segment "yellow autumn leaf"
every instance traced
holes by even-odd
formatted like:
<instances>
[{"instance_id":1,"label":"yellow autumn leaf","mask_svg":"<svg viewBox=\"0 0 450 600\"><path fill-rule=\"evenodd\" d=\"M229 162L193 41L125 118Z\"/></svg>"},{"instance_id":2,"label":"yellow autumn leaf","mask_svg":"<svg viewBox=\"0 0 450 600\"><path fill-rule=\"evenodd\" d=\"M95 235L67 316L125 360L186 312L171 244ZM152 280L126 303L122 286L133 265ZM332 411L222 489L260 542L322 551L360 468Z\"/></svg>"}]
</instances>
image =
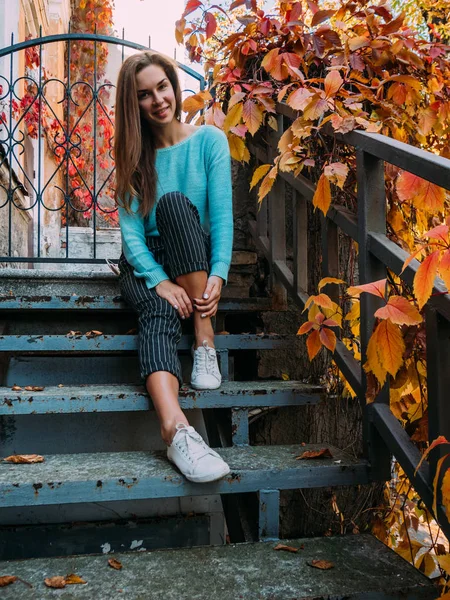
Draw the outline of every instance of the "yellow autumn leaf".
<instances>
[{"instance_id":1,"label":"yellow autumn leaf","mask_svg":"<svg viewBox=\"0 0 450 600\"><path fill-rule=\"evenodd\" d=\"M260 165L255 171L253 174L252 179L250 185L250 190L254 188L253 187L259 183L259 182L267 173L270 170L271 166L270 164L263 164L265 165Z\"/></svg>"},{"instance_id":2,"label":"yellow autumn leaf","mask_svg":"<svg viewBox=\"0 0 450 600\"><path fill-rule=\"evenodd\" d=\"M241 120L243 112L243 103L237 103L230 109L225 118L223 126L223 130L228 133L230 129L236 126ZM242 160L241 158L237 160Z\"/></svg>"},{"instance_id":3,"label":"yellow autumn leaf","mask_svg":"<svg viewBox=\"0 0 450 600\"><path fill-rule=\"evenodd\" d=\"M405 351L405 344L399 327L388 320L382 320L377 327L378 332L377 335L377 351L381 366L394 377L403 363L403 355Z\"/></svg>"},{"instance_id":4,"label":"yellow autumn leaf","mask_svg":"<svg viewBox=\"0 0 450 600\"><path fill-rule=\"evenodd\" d=\"M329 284L333 283L336 284L343 284L347 283L344 280L332 277L324 277L326 278L322 278L318 284L318 291L320 292L322 288Z\"/></svg>"},{"instance_id":5,"label":"yellow autumn leaf","mask_svg":"<svg viewBox=\"0 0 450 600\"><path fill-rule=\"evenodd\" d=\"M262 182L258 192L258 202L261 203L264 198L270 191L275 181L276 177L277 171L276 167L272 167L272 168L265 177Z\"/></svg>"},{"instance_id":6,"label":"yellow autumn leaf","mask_svg":"<svg viewBox=\"0 0 450 600\"><path fill-rule=\"evenodd\" d=\"M244 141L238 136L233 134L228 134L228 142L229 144L231 157L241 162L249 162L250 158L250 154L246 146Z\"/></svg>"},{"instance_id":7,"label":"yellow autumn leaf","mask_svg":"<svg viewBox=\"0 0 450 600\"><path fill-rule=\"evenodd\" d=\"M386 379L387 372L381 363L378 353L377 346L378 348L378 326L372 334L369 340L367 348L367 360L364 365L364 369L366 372L371 371L375 376L379 382L382 387Z\"/></svg>"}]
</instances>

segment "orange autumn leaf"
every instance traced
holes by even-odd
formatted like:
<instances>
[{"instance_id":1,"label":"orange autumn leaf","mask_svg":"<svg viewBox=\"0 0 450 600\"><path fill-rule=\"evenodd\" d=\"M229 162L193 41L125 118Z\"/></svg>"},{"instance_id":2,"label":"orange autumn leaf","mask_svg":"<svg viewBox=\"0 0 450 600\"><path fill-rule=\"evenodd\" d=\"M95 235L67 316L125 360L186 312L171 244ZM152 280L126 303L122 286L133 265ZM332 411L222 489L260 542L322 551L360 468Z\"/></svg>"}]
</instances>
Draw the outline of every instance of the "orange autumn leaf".
<instances>
[{"instance_id":1,"label":"orange autumn leaf","mask_svg":"<svg viewBox=\"0 0 450 600\"><path fill-rule=\"evenodd\" d=\"M403 363L403 355L405 351L405 344L399 327L388 320L382 320L378 326L377 340L378 342L377 351L381 366L394 377Z\"/></svg>"},{"instance_id":2,"label":"orange autumn leaf","mask_svg":"<svg viewBox=\"0 0 450 600\"><path fill-rule=\"evenodd\" d=\"M334 567L334 563L330 561L325 560L321 559L313 559L308 565L322 570L326 570L330 569Z\"/></svg>"},{"instance_id":3,"label":"orange autumn leaf","mask_svg":"<svg viewBox=\"0 0 450 600\"><path fill-rule=\"evenodd\" d=\"M299 456L294 458L297 460L314 459L333 458L332 454L328 448L323 448L319 450L315 450L305 451Z\"/></svg>"},{"instance_id":4,"label":"orange autumn leaf","mask_svg":"<svg viewBox=\"0 0 450 600\"><path fill-rule=\"evenodd\" d=\"M363 284L356 286L352 286L348 287L347 292L350 296L356 296L363 292L369 293L384 299L386 291L386 279L382 279L371 283Z\"/></svg>"},{"instance_id":5,"label":"orange autumn leaf","mask_svg":"<svg viewBox=\"0 0 450 600\"><path fill-rule=\"evenodd\" d=\"M448 290L450 290L450 249L446 250L442 256L439 266L439 273L445 284Z\"/></svg>"},{"instance_id":6,"label":"orange autumn leaf","mask_svg":"<svg viewBox=\"0 0 450 600\"><path fill-rule=\"evenodd\" d=\"M331 192L330 183L327 177L323 174L322 174L317 185L313 198L313 203L314 207L318 208L326 215L330 206L331 202Z\"/></svg>"},{"instance_id":7,"label":"orange autumn leaf","mask_svg":"<svg viewBox=\"0 0 450 600\"><path fill-rule=\"evenodd\" d=\"M5 458L4 461L16 464L28 464L44 462L43 456L35 454L29 455L12 455Z\"/></svg>"},{"instance_id":8,"label":"orange autumn leaf","mask_svg":"<svg viewBox=\"0 0 450 600\"><path fill-rule=\"evenodd\" d=\"M340 88L343 84L343 80L339 72L334 70L326 75L324 82L325 94L327 98L334 95Z\"/></svg>"},{"instance_id":9,"label":"orange autumn leaf","mask_svg":"<svg viewBox=\"0 0 450 600\"><path fill-rule=\"evenodd\" d=\"M433 503L432 509L435 516L437 515L437 510L438 488L438 484L440 477L441 470L444 462L450 457L450 454L446 454L439 459L436 465L436 470L433 482L433 488L434 492Z\"/></svg>"},{"instance_id":10,"label":"orange autumn leaf","mask_svg":"<svg viewBox=\"0 0 450 600\"><path fill-rule=\"evenodd\" d=\"M319 333L316 329L309 334L306 342L308 355L311 362L320 350L322 346Z\"/></svg>"},{"instance_id":11,"label":"orange autumn leaf","mask_svg":"<svg viewBox=\"0 0 450 600\"><path fill-rule=\"evenodd\" d=\"M65 578L66 584L69 585L81 584L85 584L88 583L79 576L80 575L75 574L71 573L73 574L68 574Z\"/></svg>"},{"instance_id":12,"label":"orange autumn leaf","mask_svg":"<svg viewBox=\"0 0 450 600\"><path fill-rule=\"evenodd\" d=\"M326 328L322 328L319 335L320 339L323 345L332 352L334 352L336 345L336 336L334 332L330 329Z\"/></svg>"},{"instance_id":13,"label":"orange autumn leaf","mask_svg":"<svg viewBox=\"0 0 450 600\"><path fill-rule=\"evenodd\" d=\"M411 201L417 208L426 210L429 212L438 212L442 211L444 207L445 193L444 189L415 175L406 171L402 171L398 177L396 183L396 191L401 201Z\"/></svg>"},{"instance_id":14,"label":"orange autumn leaf","mask_svg":"<svg viewBox=\"0 0 450 600\"><path fill-rule=\"evenodd\" d=\"M228 140L230 151L232 158L241 162L249 162L250 158L250 155L244 141L236 135L232 134L228 134Z\"/></svg>"},{"instance_id":15,"label":"orange autumn leaf","mask_svg":"<svg viewBox=\"0 0 450 600\"><path fill-rule=\"evenodd\" d=\"M0 587L5 587L13 583L18 579L17 576L10 576L6 575L4 576L0 576Z\"/></svg>"},{"instance_id":16,"label":"orange autumn leaf","mask_svg":"<svg viewBox=\"0 0 450 600\"><path fill-rule=\"evenodd\" d=\"M415 325L421 323L423 320L420 314L413 304L411 304L406 298L395 295L390 297L388 303L383 307L377 310L374 316L381 319L388 319L393 323L400 325Z\"/></svg>"},{"instance_id":17,"label":"orange autumn leaf","mask_svg":"<svg viewBox=\"0 0 450 600\"><path fill-rule=\"evenodd\" d=\"M342 189L343 189L349 170L348 166L340 162L328 164L324 169L324 173L331 183L333 183Z\"/></svg>"},{"instance_id":18,"label":"orange autumn leaf","mask_svg":"<svg viewBox=\"0 0 450 600\"><path fill-rule=\"evenodd\" d=\"M264 178L262 182L258 191L258 203L261 203L265 197L270 191L275 181L277 172L277 167L273 167Z\"/></svg>"},{"instance_id":19,"label":"orange autumn leaf","mask_svg":"<svg viewBox=\"0 0 450 600\"><path fill-rule=\"evenodd\" d=\"M443 444L450 444L450 442L443 436L439 436L439 437L435 439L421 457L421 458L415 470L415 474L416 474L424 460L425 460L431 451L436 447Z\"/></svg>"},{"instance_id":20,"label":"orange autumn leaf","mask_svg":"<svg viewBox=\"0 0 450 600\"><path fill-rule=\"evenodd\" d=\"M333 305L332 301L327 294L320 293L317 295L313 295L309 297L305 304L303 313L312 304L325 308L330 309L334 306Z\"/></svg>"},{"instance_id":21,"label":"orange autumn leaf","mask_svg":"<svg viewBox=\"0 0 450 600\"><path fill-rule=\"evenodd\" d=\"M249 131L252 136L257 132L261 125L263 117L263 109L256 103L249 99L245 103L243 107L243 120Z\"/></svg>"},{"instance_id":22,"label":"orange autumn leaf","mask_svg":"<svg viewBox=\"0 0 450 600\"><path fill-rule=\"evenodd\" d=\"M62 576L55 576L53 577L44 579L44 582L47 587L61 589L59 588L64 588L66 585L66 581L64 577Z\"/></svg>"},{"instance_id":23,"label":"orange autumn leaf","mask_svg":"<svg viewBox=\"0 0 450 600\"><path fill-rule=\"evenodd\" d=\"M366 373L370 371L375 375L381 386L383 386L385 382L387 374L387 370L382 366L378 353L378 342L377 338L379 331L377 327L372 334L369 340L367 348L367 360L364 365L364 369Z\"/></svg>"},{"instance_id":24,"label":"orange autumn leaf","mask_svg":"<svg viewBox=\"0 0 450 600\"><path fill-rule=\"evenodd\" d=\"M118 560L114 558L112 558L108 560L108 565L112 567L113 569L117 570L121 570L123 567L122 563Z\"/></svg>"},{"instance_id":25,"label":"orange autumn leaf","mask_svg":"<svg viewBox=\"0 0 450 600\"><path fill-rule=\"evenodd\" d=\"M345 284L344 280L332 277L324 277L319 281L318 286L318 291L320 292L322 288L329 284Z\"/></svg>"},{"instance_id":26,"label":"orange autumn leaf","mask_svg":"<svg viewBox=\"0 0 450 600\"><path fill-rule=\"evenodd\" d=\"M292 552L293 553L297 553L299 549L294 547L281 544L277 544L273 549L277 551L283 550L284 551Z\"/></svg>"},{"instance_id":27,"label":"orange autumn leaf","mask_svg":"<svg viewBox=\"0 0 450 600\"><path fill-rule=\"evenodd\" d=\"M263 164L258 167L254 172L252 178L250 186L250 191L254 186L258 184L261 179L266 175L271 168L271 164Z\"/></svg>"},{"instance_id":28,"label":"orange autumn leaf","mask_svg":"<svg viewBox=\"0 0 450 600\"><path fill-rule=\"evenodd\" d=\"M413 288L415 296L418 302L419 308L421 309L431 296L434 282L437 272L438 265L440 260L440 251L438 250L426 257L419 267L414 278Z\"/></svg>"},{"instance_id":29,"label":"orange autumn leaf","mask_svg":"<svg viewBox=\"0 0 450 600\"><path fill-rule=\"evenodd\" d=\"M424 235L424 237L428 237L439 240L447 244L450 242L448 237L449 231L449 225L440 225L428 231Z\"/></svg>"},{"instance_id":30,"label":"orange autumn leaf","mask_svg":"<svg viewBox=\"0 0 450 600\"><path fill-rule=\"evenodd\" d=\"M307 323L302 324L297 333L297 335L302 335L307 333L316 326L317 327L314 322L310 321L305 322Z\"/></svg>"}]
</instances>

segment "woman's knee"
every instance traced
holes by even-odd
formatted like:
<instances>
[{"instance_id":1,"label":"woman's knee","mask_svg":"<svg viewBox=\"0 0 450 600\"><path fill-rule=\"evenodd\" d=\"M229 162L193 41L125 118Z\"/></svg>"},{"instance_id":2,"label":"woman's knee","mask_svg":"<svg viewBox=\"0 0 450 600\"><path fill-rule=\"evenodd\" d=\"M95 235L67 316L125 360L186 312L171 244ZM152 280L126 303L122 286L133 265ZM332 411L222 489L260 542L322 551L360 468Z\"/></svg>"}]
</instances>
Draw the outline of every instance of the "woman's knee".
<instances>
[{"instance_id":1,"label":"woman's knee","mask_svg":"<svg viewBox=\"0 0 450 600\"><path fill-rule=\"evenodd\" d=\"M157 225L161 218L166 219L169 217L171 222L178 222L183 219L184 215L188 215L190 211L198 221L199 217L197 209L187 196L186 196L181 192L176 191L164 194L158 201L156 208L156 217Z\"/></svg>"}]
</instances>

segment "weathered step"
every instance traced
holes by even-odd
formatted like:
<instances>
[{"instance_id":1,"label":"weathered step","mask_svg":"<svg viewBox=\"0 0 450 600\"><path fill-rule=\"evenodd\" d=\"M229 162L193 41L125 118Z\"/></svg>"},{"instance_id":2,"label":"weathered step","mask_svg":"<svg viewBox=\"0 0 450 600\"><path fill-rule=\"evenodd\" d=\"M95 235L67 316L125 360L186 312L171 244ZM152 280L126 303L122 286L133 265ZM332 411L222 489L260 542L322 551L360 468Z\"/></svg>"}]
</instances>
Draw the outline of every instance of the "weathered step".
<instances>
[{"instance_id":1,"label":"weathered step","mask_svg":"<svg viewBox=\"0 0 450 600\"><path fill-rule=\"evenodd\" d=\"M45 456L44 463L26 464L11 464L0 461L0 507L49 505L107 501L253 492L269 488L278 490L368 483L368 462L355 459L338 449L329 446L332 458L296 460L305 450L320 450L324 445L290 445L286 446L246 446L222 448L217 450L231 467L231 474L219 481L206 484L195 484L186 480L168 460L163 452L133 452L57 455Z\"/></svg>"},{"instance_id":2,"label":"weathered step","mask_svg":"<svg viewBox=\"0 0 450 600\"><path fill-rule=\"evenodd\" d=\"M267 542L134 553L117 553L113 556L122 563L122 570L114 570L108 564L109 557L104 555L76 556L0 562L1 575L15 575L28 584L18 580L2 590L2 598L9 600L45 599L54 597L103 599L124 597L128 600L142 600L148 598L155 600L236 600L338 599L379 600L432 600L438 595L429 579L369 534L349 536L283 540L283 544L297 548L298 552L274 551L275 543ZM45 586L43 579L56 576L67 576L70 572L81 576L86 584L69 585L63 590L53 590ZM310 566L313 560L327 560L335 566L327 570L314 569Z\"/></svg>"},{"instance_id":3,"label":"weathered step","mask_svg":"<svg viewBox=\"0 0 450 600\"><path fill-rule=\"evenodd\" d=\"M48 414L57 413L143 411L152 408L152 403L144 387L136 385L88 385L84 386L47 387L42 391L14 391L10 388L0 388L0 415ZM185 409L193 409L275 406L294 406L318 403L323 394L323 387L292 381L274 381L240 382L223 382L220 389L199 391L183 386L179 395L181 407Z\"/></svg>"},{"instance_id":4,"label":"weathered step","mask_svg":"<svg viewBox=\"0 0 450 600\"><path fill-rule=\"evenodd\" d=\"M136 351L138 346L138 335L111 335L96 335L92 337L84 335L4 335L0 336L0 352L34 353L55 352L111 352ZM255 350L272 349L286 347L293 343L296 337L292 335L260 334L226 334L215 336L215 345L218 350ZM193 336L183 335L178 350L190 350L193 342Z\"/></svg>"},{"instance_id":5,"label":"weathered step","mask_svg":"<svg viewBox=\"0 0 450 600\"><path fill-rule=\"evenodd\" d=\"M133 310L122 299L120 295L110 296L101 295L87 296L89 295L54 296L48 295L33 295L18 296L10 295L0 295L0 310L16 311L31 310L60 310L64 311L73 310L101 310L106 311L117 310L130 312ZM219 304L218 311L231 312L241 312L266 311L271 310L272 302L270 298L251 298L233 299L223 299Z\"/></svg>"}]
</instances>

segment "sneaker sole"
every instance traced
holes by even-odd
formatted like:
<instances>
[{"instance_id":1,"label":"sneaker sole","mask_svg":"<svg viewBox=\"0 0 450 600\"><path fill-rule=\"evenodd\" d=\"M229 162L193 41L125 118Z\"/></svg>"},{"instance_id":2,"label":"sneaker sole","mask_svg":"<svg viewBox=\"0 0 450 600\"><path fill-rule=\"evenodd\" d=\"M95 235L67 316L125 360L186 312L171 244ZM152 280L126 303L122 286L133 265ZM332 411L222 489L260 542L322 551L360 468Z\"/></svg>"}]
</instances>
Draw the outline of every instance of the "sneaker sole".
<instances>
[{"instance_id":1,"label":"sneaker sole","mask_svg":"<svg viewBox=\"0 0 450 600\"><path fill-rule=\"evenodd\" d=\"M219 480L229 474L231 470L227 464L220 472L211 474L201 477L194 477L188 476L183 474L179 468L171 458L168 455L167 457L169 461L176 466L176 467L184 477L190 481L196 483L204 483L211 482Z\"/></svg>"},{"instance_id":2,"label":"sneaker sole","mask_svg":"<svg viewBox=\"0 0 450 600\"><path fill-rule=\"evenodd\" d=\"M192 482L197 483L202 483L213 482L221 479L227 475L231 472L231 469L227 465L226 469L224 469L220 472L215 474L211 474L203 477L194 477L186 476L187 479Z\"/></svg>"},{"instance_id":3,"label":"sneaker sole","mask_svg":"<svg viewBox=\"0 0 450 600\"><path fill-rule=\"evenodd\" d=\"M209 386L194 384L191 381L191 384L190 384L193 389L200 390L212 390L220 388L222 382L219 382L217 385L213 386Z\"/></svg>"}]
</instances>

